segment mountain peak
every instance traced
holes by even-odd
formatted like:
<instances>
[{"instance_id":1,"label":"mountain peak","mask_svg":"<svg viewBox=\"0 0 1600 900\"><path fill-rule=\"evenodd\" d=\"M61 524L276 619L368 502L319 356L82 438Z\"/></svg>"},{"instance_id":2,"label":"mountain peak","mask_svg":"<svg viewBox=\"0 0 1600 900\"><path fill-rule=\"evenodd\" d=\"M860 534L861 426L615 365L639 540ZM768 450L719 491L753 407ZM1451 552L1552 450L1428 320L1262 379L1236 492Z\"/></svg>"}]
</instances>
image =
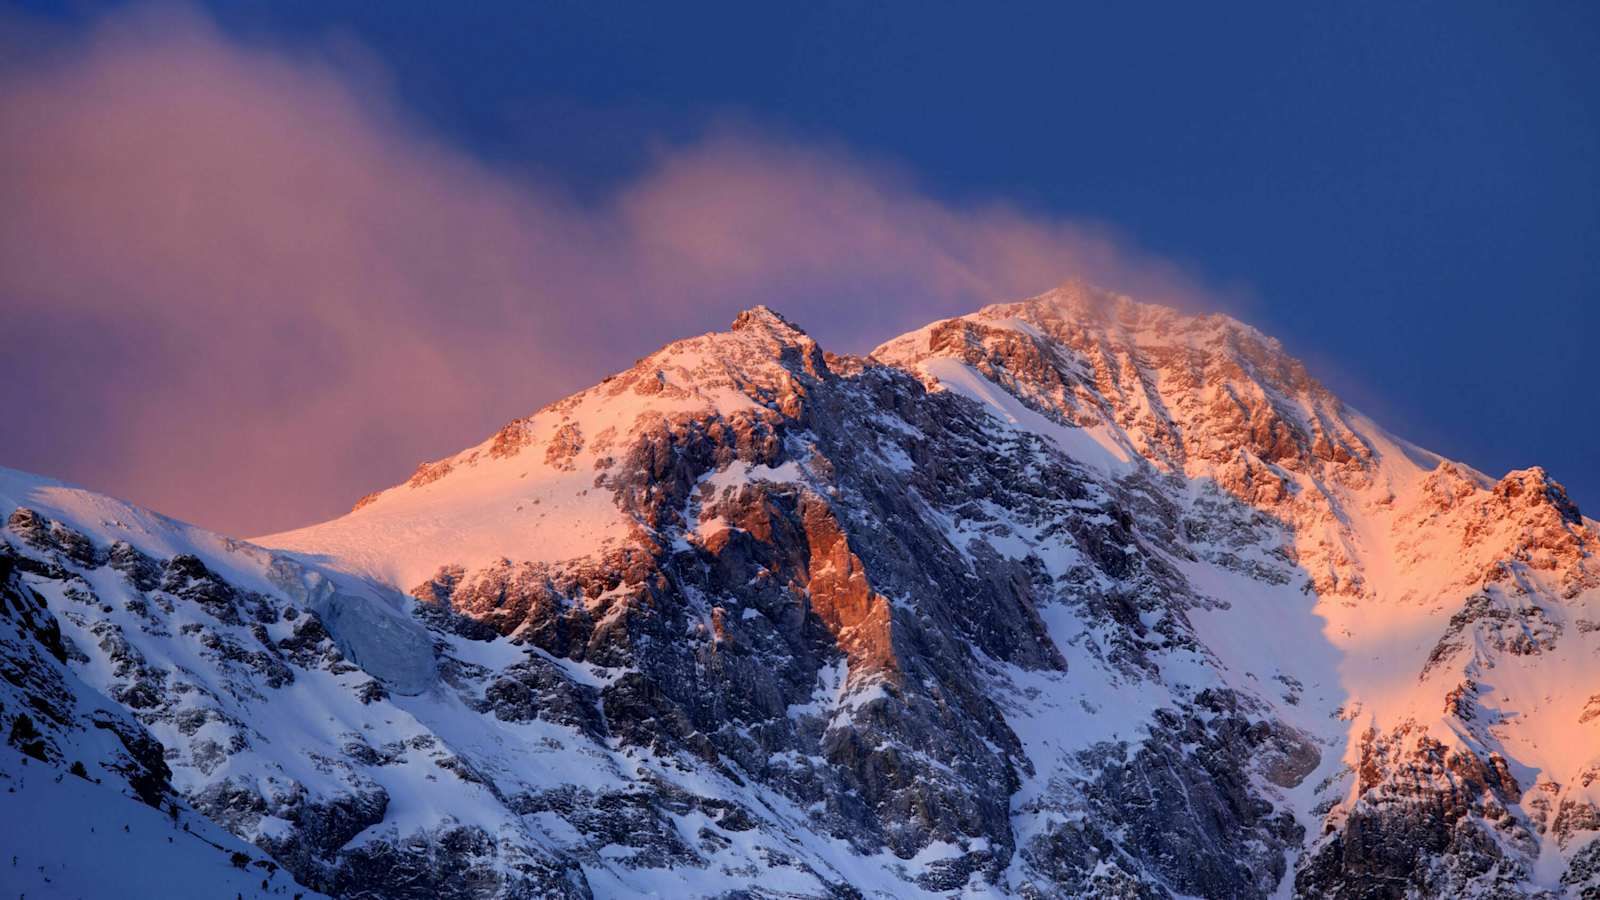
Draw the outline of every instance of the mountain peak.
<instances>
[{"instance_id":1,"label":"mountain peak","mask_svg":"<svg viewBox=\"0 0 1600 900\"><path fill-rule=\"evenodd\" d=\"M805 330L794 324L778 312L761 303L740 312L730 325L729 331L739 331L754 328L787 331L799 335L806 335Z\"/></svg>"},{"instance_id":2,"label":"mountain peak","mask_svg":"<svg viewBox=\"0 0 1600 900\"><path fill-rule=\"evenodd\" d=\"M1511 471L1494 486L1496 495L1508 500L1516 500L1520 498L1529 504L1550 507L1567 523L1581 526L1582 518L1579 508L1569 497L1563 485L1552 478L1542 466L1534 466L1526 469Z\"/></svg>"},{"instance_id":3,"label":"mountain peak","mask_svg":"<svg viewBox=\"0 0 1600 900\"><path fill-rule=\"evenodd\" d=\"M1336 400L1273 340L1223 315L1191 315L1073 282L1035 298L929 324L863 359L827 357L803 331L764 305L741 312L730 328L675 341L586 390L551 404L329 523L244 544L0 468L0 669L27 676L0 681L0 781L20 751L49 766L123 764L77 736L105 728L76 698L107 698L129 708L125 731L174 773L166 789L267 852L310 888L425 894L485 872L495 896L726 895L729 884L774 880L795 896L1012 895L1035 884L1049 897L1139 895L1294 896L1568 896L1600 886L1599 694L1600 532L1539 467L1492 479L1399 441ZM20 709L82 712L22 721Z\"/></svg>"},{"instance_id":4,"label":"mountain peak","mask_svg":"<svg viewBox=\"0 0 1600 900\"><path fill-rule=\"evenodd\" d=\"M661 423L698 416L743 417L766 414L796 415L804 403L805 383L830 377L826 359L815 340L776 311L761 304L742 311L728 328L674 341L593 386L508 423L484 442L442 459L422 463L405 483L361 497L352 510L358 522L341 519L263 538L290 547L310 542L339 542L342 551L380 577L409 585L430 573L396 561L390 552L399 540L419 553L450 546L462 562L479 566L487 559L525 555L535 542L546 561L577 557L608 540L615 543L628 537L629 523L605 492L583 490L584 501L564 510L570 525L557 541L522 504L505 510L506 494L563 494L575 478L593 488L618 463L616 448ZM363 538L376 522L402 521L423 515L429 527L396 526L402 533L374 543Z\"/></svg>"}]
</instances>

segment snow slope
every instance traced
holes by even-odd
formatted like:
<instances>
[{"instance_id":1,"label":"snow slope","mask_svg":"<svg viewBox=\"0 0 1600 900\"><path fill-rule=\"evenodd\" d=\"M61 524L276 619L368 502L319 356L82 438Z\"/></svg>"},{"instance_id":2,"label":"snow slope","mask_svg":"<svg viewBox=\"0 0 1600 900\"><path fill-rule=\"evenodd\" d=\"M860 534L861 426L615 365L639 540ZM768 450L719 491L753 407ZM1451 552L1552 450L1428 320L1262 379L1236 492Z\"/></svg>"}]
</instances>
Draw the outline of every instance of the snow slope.
<instances>
[{"instance_id":1,"label":"snow slope","mask_svg":"<svg viewBox=\"0 0 1600 900\"><path fill-rule=\"evenodd\" d=\"M0 822L0 887L6 895L37 900L125 897L157 897L192 900L242 896L252 898L324 896L295 883L273 860L208 820L187 810L178 820L110 788L26 759L9 747L0 750L0 787L4 787L4 818Z\"/></svg>"}]
</instances>

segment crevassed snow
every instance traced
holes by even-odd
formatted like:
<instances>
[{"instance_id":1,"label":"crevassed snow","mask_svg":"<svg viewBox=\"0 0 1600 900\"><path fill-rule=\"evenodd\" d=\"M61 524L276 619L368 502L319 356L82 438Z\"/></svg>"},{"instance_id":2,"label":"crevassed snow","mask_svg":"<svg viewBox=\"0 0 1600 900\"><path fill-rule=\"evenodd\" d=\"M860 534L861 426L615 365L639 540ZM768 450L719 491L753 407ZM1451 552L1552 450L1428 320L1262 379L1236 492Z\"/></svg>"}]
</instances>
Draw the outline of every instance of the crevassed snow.
<instances>
[{"instance_id":1,"label":"crevassed snow","mask_svg":"<svg viewBox=\"0 0 1600 900\"><path fill-rule=\"evenodd\" d=\"M431 636L408 612L409 601L392 590L375 584L355 585L346 577L309 571L287 559L276 559L268 570L269 579L288 595L315 611L346 655L365 670L386 683L392 690L404 694L419 694L434 684L436 669Z\"/></svg>"}]
</instances>

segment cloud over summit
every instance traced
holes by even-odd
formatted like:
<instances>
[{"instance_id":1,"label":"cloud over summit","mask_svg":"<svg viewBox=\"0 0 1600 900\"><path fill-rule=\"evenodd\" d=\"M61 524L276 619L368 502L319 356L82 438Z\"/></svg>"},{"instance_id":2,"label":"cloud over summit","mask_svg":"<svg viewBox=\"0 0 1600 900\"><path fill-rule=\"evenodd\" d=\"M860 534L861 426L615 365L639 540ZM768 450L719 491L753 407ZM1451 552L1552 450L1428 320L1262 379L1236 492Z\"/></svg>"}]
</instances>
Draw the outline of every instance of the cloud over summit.
<instances>
[{"instance_id":1,"label":"cloud over summit","mask_svg":"<svg viewBox=\"0 0 1600 900\"><path fill-rule=\"evenodd\" d=\"M723 326L737 309L760 302L779 308L837 350L863 350L901 330L990 302L1026 296L1074 275L1168 303L1202 294L1180 270L1131 249L1094 225L1043 217L1002 205L954 204L926 194L905 174L843 151L726 127L656 152L643 172L585 203L528 172L486 163L426 132L372 74L322 51L241 44L195 13L164 7L116 14L0 70L0 405L7 411L0 460L66 478L235 534L266 533L342 512L356 496L400 479L419 461L448 453L676 337Z\"/></svg>"}]
</instances>

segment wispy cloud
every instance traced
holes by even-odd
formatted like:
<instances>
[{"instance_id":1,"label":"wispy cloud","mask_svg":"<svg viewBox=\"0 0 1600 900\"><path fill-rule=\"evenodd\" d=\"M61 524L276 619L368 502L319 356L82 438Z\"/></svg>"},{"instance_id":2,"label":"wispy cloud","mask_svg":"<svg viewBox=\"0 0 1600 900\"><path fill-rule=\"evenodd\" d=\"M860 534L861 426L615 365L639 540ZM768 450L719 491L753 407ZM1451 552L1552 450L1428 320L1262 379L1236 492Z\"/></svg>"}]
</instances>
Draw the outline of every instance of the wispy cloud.
<instances>
[{"instance_id":1,"label":"wispy cloud","mask_svg":"<svg viewBox=\"0 0 1600 900\"><path fill-rule=\"evenodd\" d=\"M403 477L417 461L447 453L675 337L721 326L738 308L765 301L807 326L828 346L855 351L933 318L1036 292L1074 275L1167 302L1195 301L1203 292L1179 269L1131 249L1103 228L992 205L956 205L928 195L907 174L836 148L802 144L736 128L713 129L694 144L661 147L641 174L594 202L578 203L555 185L481 161L425 132L372 77L324 54L241 45L193 12L167 8L119 14L0 71L0 415L0 462L70 478L233 533L262 533L341 512L355 496Z\"/></svg>"}]
</instances>

